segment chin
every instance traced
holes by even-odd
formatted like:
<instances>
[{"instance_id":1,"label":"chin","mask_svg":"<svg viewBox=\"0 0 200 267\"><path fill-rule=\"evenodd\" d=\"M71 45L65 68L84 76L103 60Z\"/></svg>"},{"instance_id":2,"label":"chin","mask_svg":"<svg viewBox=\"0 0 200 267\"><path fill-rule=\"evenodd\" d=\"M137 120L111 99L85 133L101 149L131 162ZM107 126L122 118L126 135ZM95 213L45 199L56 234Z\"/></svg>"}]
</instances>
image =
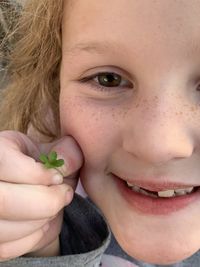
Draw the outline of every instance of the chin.
<instances>
[{"instance_id":1,"label":"chin","mask_svg":"<svg viewBox=\"0 0 200 267\"><path fill-rule=\"evenodd\" d=\"M159 243L161 244L155 244L153 243L149 246L145 246L145 242L144 240L139 241L140 244L135 244L135 243L131 245L131 242L127 243L128 242L120 242L120 238L115 237L123 250L130 256L140 261L142 261L151 264L159 264L163 265L174 264L184 260L190 257L194 254L199 250L199 247L189 246L185 239L185 244L177 244L175 241L174 243L170 242L165 242L163 241Z\"/></svg>"},{"instance_id":2,"label":"chin","mask_svg":"<svg viewBox=\"0 0 200 267\"><path fill-rule=\"evenodd\" d=\"M127 254L132 257L140 261L142 261L151 264L159 264L163 265L174 264L184 260L188 258L193 255L196 251L191 253L187 252L187 253L183 251L179 251L178 253L168 254L167 251L159 251L159 250L155 252L154 250L152 253L151 248L148 252L142 251L144 252L139 252L137 253L136 251L132 252L132 251L122 247Z\"/></svg>"}]
</instances>

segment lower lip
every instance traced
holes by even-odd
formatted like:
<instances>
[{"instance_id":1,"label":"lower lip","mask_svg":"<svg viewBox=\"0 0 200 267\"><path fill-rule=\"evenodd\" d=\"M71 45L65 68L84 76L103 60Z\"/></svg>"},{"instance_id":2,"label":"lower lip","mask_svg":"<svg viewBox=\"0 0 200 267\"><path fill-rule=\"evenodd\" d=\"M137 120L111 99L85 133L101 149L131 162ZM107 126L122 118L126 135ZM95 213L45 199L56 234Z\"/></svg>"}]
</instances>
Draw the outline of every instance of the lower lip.
<instances>
[{"instance_id":1,"label":"lower lip","mask_svg":"<svg viewBox=\"0 0 200 267\"><path fill-rule=\"evenodd\" d=\"M168 215L172 213L176 212L182 209L195 202L200 200L200 189L193 193L175 197L169 198L155 198L141 194L131 190L126 184L123 180L114 175L113 176L115 179L118 188L120 192L123 197L133 209L140 213L146 214L159 215Z\"/></svg>"}]
</instances>

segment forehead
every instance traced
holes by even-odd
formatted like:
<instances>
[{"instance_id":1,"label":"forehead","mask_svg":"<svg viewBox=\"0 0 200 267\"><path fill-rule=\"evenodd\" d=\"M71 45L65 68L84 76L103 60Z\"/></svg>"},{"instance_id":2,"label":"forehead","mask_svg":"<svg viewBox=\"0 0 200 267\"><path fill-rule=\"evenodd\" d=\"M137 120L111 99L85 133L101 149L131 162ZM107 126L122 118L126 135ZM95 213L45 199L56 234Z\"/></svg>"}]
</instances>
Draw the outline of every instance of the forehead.
<instances>
[{"instance_id":1,"label":"forehead","mask_svg":"<svg viewBox=\"0 0 200 267\"><path fill-rule=\"evenodd\" d=\"M144 48L148 47L153 53L154 47L158 51L160 46L160 53L163 54L163 49L173 51L175 53L179 52L180 46L187 52L199 50L200 38L200 20L199 16L200 10L200 1L198 0L117 0L112 1L104 0L99 1L89 0L71 0L65 2L63 25L63 45L66 51L73 53L80 50L93 52L92 51L98 50L99 53L103 53L109 48L109 44L112 44L113 50L120 48L125 50L131 47L136 53L144 52Z\"/></svg>"}]
</instances>

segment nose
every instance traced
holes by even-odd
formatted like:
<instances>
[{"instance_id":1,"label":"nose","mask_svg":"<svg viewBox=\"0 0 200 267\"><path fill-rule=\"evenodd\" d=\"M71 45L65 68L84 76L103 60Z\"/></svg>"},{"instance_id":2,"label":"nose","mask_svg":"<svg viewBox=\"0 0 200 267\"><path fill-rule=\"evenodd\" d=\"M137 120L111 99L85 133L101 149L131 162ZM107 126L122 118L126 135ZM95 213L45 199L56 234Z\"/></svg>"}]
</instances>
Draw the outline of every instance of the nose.
<instances>
[{"instance_id":1,"label":"nose","mask_svg":"<svg viewBox=\"0 0 200 267\"><path fill-rule=\"evenodd\" d=\"M130 153L140 161L152 164L157 165L169 162L169 161L187 158L191 156L193 152L193 143L188 120L184 116L184 112L178 112L168 104L167 104L162 101L154 106L149 107L145 106L129 113L128 125L129 125L124 138L123 147L125 151Z\"/></svg>"}]
</instances>

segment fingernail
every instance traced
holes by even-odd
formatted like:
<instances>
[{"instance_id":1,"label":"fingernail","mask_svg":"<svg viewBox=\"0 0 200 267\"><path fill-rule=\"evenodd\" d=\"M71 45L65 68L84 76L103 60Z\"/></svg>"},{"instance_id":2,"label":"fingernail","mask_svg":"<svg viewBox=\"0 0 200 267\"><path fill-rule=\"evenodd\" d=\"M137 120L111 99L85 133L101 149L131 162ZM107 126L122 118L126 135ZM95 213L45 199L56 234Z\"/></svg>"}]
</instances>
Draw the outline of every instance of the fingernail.
<instances>
[{"instance_id":1,"label":"fingernail","mask_svg":"<svg viewBox=\"0 0 200 267\"><path fill-rule=\"evenodd\" d=\"M63 181L63 176L60 174L58 173L54 175L52 179L54 185L55 184L61 184Z\"/></svg>"}]
</instances>

